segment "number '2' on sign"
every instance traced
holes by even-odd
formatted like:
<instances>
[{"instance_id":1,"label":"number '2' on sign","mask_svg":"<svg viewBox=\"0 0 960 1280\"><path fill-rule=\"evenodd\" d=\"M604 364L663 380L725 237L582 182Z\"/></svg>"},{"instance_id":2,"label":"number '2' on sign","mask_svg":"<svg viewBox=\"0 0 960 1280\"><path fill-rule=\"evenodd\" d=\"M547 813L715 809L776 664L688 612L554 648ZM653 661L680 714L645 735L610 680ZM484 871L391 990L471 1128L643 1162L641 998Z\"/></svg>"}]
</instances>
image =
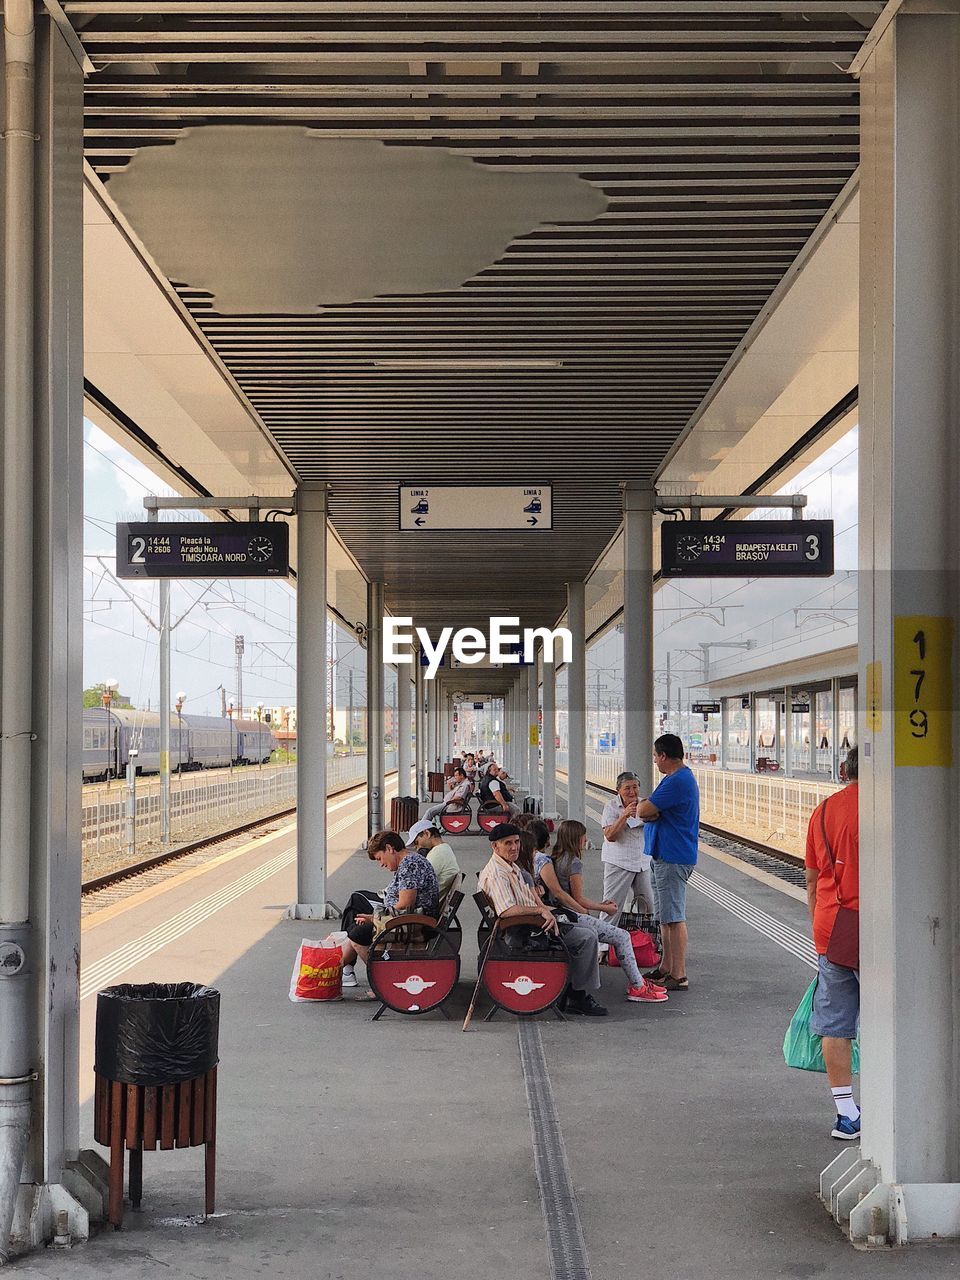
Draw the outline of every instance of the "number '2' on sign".
<instances>
[{"instance_id":1,"label":"number '2' on sign","mask_svg":"<svg viewBox=\"0 0 960 1280\"><path fill-rule=\"evenodd\" d=\"M953 711L953 621L946 617L914 615L895 618L894 638L894 688L895 764L899 767L952 767Z\"/></svg>"}]
</instances>

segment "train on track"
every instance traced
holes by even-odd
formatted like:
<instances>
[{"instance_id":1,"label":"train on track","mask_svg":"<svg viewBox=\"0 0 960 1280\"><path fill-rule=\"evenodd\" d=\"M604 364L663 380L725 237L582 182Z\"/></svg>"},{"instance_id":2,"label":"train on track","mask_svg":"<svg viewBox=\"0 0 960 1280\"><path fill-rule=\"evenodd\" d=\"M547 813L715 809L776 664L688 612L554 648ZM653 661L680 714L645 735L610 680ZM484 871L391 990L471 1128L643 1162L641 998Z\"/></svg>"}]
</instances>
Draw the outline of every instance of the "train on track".
<instances>
[{"instance_id":1,"label":"train on track","mask_svg":"<svg viewBox=\"0 0 960 1280\"><path fill-rule=\"evenodd\" d=\"M170 769L175 772L268 762L279 741L271 724L264 721L223 717L172 714L170 718ZM83 711L83 737L82 768L84 781L104 780L126 775L132 749L137 774L159 773L160 764L160 713L125 709L88 708Z\"/></svg>"}]
</instances>

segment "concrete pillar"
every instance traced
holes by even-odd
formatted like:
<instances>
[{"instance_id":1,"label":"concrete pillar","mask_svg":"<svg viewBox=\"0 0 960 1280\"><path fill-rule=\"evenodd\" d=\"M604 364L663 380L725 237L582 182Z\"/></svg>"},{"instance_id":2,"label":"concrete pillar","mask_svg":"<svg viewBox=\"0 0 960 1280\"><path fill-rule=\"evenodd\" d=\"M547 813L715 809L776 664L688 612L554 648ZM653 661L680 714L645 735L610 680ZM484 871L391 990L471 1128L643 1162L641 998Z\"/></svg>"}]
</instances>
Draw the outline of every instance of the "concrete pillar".
<instances>
[{"instance_id":1,"label":"concrete pillar","mask_svg":"<svg viewBox=\"0 0 960 1280\"><path fill-rule=\"evenodd\" d=\"M585 822L586 716L586 654L585 631L585 590L583 582L569 582L567 586L567 623L572 637L572 659L568 668L568 792L567 817Z\"/></svg>"},{"instance_id":2,"label":"concrete pillar","mask_svg":"<svg viewBox=\"0 0 960 1280\"><path fill-rule=\"evenodd\" d=\"M326 779L327 758L328 682L316 675L327 670L327 612L326 587L327 487L301 485L298 491L297 539L298 555L297 604L298 649L297 684L298 871L297 903L290 910L294 918L323 919L326 915L327 784Z\"/></svg>"},{"instance_id":3,"label":"concrete pillar","mask_svg":"<svg viewBox=\"0 0 960 1280\"><path fill-rule=\"evenodd\" d=\"M718 756L718 761L720 769L727 769L729 725L728 698L721 697L720 704L721 708L720 717L720 742Z\"/></svg>"},{"instance_id":4,"label":"concrete pillar","mask_svg":"<svg viewBox=\"0 0 960 1280\"><path fill-rule=\"evenodd\" d=\"M523 788L529 791L531 787L529 772L528 729L528 705L529 669L522 666L519 671L518 688L517 729L518 780Z\"/></svg>"},{"instance_id":5,"label":"concrete pillar","mask_svg":"<svg viewBox=\"0 0 960 1280\"><path fill-rule=\"evenodd\" d=\"M367 694L368 720L367 747L367 801L368 835L383 828L385 824L384 805L385 778L384 735L384 703L385 689L383 655L383 583L369 581L367 588Z\"/></svg>"},{"instance_id":6,"label":"concrete pillar","mask_svg":"<svg viewBox=\"0 0 960 1280\"><path fill-rule=\"evenodd\" d=\"M412 669L409 665L397 664L397 729L398 794L402 796L409 794L411 786L411 757L412 731L411 718L412 688L411 679Z\"/></svg>"},{"instance_id":7,"label":"concrete pillar","mask_svg":"<svg viewBox=\"0 0 960 1280\"><path fill-rule=\"evenodd\" d=\"M78 1148L81 736L83 612L82 265L82 73L48 14L33 8L9 3L5 7L6 102L0 99L0 130L10 130L4 140L4 198L0 211L5 279L0 374L3 402L0 514L5 561L0 592L0 660L3 688L0 770L3 822L0 832L0 1099L0 1257L7 1256L11 1219L20 1244L41 1244L44 1201Z\"/></svg>"},{"instance_id":8,"label":"concrete pillar","mask_svg":"<svg viewBox=\"0 0 960 1280\"><path fill-rule=\"evenodd\" d=\"M426 738L426 726L424 669L420 661L419 650L415 655L415 684L414 688L415 704L416 750L416 781L415 792L422 798L426 797L428 750Z\"/></svg>"},{"instance_id":9,"label":"concrete pillar","mask_svg":"<svg viewBox=\"0 0 960 1280\"><path fill-rule=\"evenodd\" d=\"M794 755L792 739L793 729L792 702L793 692L792 687L788 686L784 690L783 733L784 738L783 767L785 776L790 777L794 774Z\"/></svg>"},{"instance_id":10,"label":"concrete pillar","mask_svg":"<svg viewBox=\"0 0 960 1280\"><path fill-rule=\"evenodd\" d=\"M860 718L861 1104L864 1112L860 1156L880 1182L851 1212L851 1234L867 1230L875 1206L894 1241L960 1236L960 1044L957 1037L958 874L960 763L957 752L957 660L960 473L957 448L957 343L960 292L960 13L955 2L926 13L908 2L891 21L865 62L861 83L859 630L860 687L866 714Z\"/></svg>"},{"instance_id":11,"label":"concrete pillar","mask_svg":"<svg viewBox=\"0 0 960 1280\"><path fill-rule=\"evenodd\" d=\"M438 746L437 735L437 696L438 692L436 679L430 680L425 678L426 698L427 744L427 773L437 771Z\"/></svg>"},{"instance_id":12,"label":"concrete pillar","mask_svg":"<svg viewBox=\"0 0 960 1280\"><path fill-rule=\"evenodd\" d=\"M839 781L840 748L839 744L840 730L840 679L835 677L831 681L831 729L830 733L831 751L831 776L834 781Z\"/></svg>"},{"instance_id":13,"label":"concrete pillar","mask_svg":"<svg viewBox=\"0 0 960 1280\"><path fill-rule=\"evenodd\" d=\"M535 795L541 794L539 775L540 766L539 757L539 696L537 663L536 659L527 669L527 736L526 734L529 784L530 792Z\"/></svg>"},{"instance_id":14,"label":"concrete pillar","mask_svg":"<svg viewBox=\"0 0 960 1280\"><path fill-rule=\"evenodd\" d=\"M656 490L648 483L629 481L622 484L624 562L623 571L624 696L625 700L624 747L625 768L636 771L642 779L652 775L655 708L654 701L653 556L653 520Z\"/></svg>"},{"instance_id":15,"label":"concrete pillar","mask_svg":"<svg viewBox=\"0 0 960 1280\"><path fill-rule=\"evenodd\" d=\"M543 652L542 699L542 734L543 800L544 812L556 812L556 669L553 652L545 648Z\"/></svg>"}]
</instances>

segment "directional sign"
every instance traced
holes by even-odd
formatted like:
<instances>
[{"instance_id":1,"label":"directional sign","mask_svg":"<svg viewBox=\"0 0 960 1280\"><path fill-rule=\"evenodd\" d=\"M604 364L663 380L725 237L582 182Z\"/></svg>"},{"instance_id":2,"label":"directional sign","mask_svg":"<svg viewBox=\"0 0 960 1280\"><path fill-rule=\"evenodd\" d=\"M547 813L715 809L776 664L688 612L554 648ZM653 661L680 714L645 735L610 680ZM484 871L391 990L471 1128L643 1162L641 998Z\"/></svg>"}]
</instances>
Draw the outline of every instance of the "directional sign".
<instances>
[{"instance_id":1,"label":"directional sign","mask_svg":"<svg viewBox=\"0 0 960 1280\"><path fill-rule=\"evenodd\" d=\"M484 702L473 702L473 710L483 710L485 706Z\"/></svg>"},{"instance_id":2,"label":"directional sign","mask_svg":"<svg viewBox=\"0 0 960 1280\"><path fill-rule=\"evenodd\" d=\"M692 713L706 715L719 713L722 705L718 702L702 702L693 704Z\"/></svg>"},{"instance_id":3,"label":"directional sign","mask_svg":"<svg viewBox=\"0 0 960 1280\"><path fill-rule=\"evenodd\" d=\"M237 577L248 578L287 577L289 573L289 527L284 521L222 523L210 522L144 523L119 523L116 527L116 570L118 578L214 578Z\"/></svg>"},{"instance_id":4,"label":"directional sign","mask_svg":"<svg viewBox=\"0 0 960 1280\"><path fill-rule=\"evenodd\" d=\"M834 570L834 521L670 521L661 525L661 573L663 577L771 577L830 576Z\"/></svg>"},{"instance_id":5,"label":"directional sign","mask_svg":"<svg viewBox=\"0 0 960 1280\"><path fill-rule=\"evenodd\" d=\"M810 702L791 702L791 710L792 714L805 714L810 712L811 706Z\"/></svg>"},{"instance_id":6,"label":"directional sign","mask_svg":"<svg viewBox=\"0 0 960 1280\"><path fill-rule=\"evenodd\" d=\"M401 531L421 532L452 531L520 530L534 532L552 530L552 486L532 484L520 486L432 486L400 487L399 492L399 527Z\"/></svg>"}]
</instances>

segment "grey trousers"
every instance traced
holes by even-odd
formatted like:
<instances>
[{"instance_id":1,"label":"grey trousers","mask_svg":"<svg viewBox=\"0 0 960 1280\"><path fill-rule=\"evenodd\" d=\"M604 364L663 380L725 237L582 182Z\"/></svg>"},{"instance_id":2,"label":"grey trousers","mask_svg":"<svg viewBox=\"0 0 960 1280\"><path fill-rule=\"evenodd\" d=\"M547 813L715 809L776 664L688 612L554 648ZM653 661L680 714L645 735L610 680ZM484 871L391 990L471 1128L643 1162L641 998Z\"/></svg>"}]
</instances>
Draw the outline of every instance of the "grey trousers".
<instances>
[{"instance_id":1,"label":"grey trousers","mask_svg":"<svg viewBox=\"0 0 960 1280\"><path fill-rule=\"evenodd\" d=\"M595 990L601 988L598 959L598 934L596 929L579 923L569 927L562 927L563 940L571 957L570 982L572 989L580 991Z\"/></svg>"},{"instance_id":2,"label":"grey trousers","mask_svg":"<svg viewBox=\"0 0 960 1280\"><path fill-rule=\"evenodd\" d=\"M647 914L655 914L655 905L652 875L650 868L643 871L633 871L622 868L612 863L604 863L604 885L603 890L604 900L611 900L616 902L620 910L608 923L617 926L622 911L632 889L634 898L645 906Z\"/></svg>"}]
</instances>

